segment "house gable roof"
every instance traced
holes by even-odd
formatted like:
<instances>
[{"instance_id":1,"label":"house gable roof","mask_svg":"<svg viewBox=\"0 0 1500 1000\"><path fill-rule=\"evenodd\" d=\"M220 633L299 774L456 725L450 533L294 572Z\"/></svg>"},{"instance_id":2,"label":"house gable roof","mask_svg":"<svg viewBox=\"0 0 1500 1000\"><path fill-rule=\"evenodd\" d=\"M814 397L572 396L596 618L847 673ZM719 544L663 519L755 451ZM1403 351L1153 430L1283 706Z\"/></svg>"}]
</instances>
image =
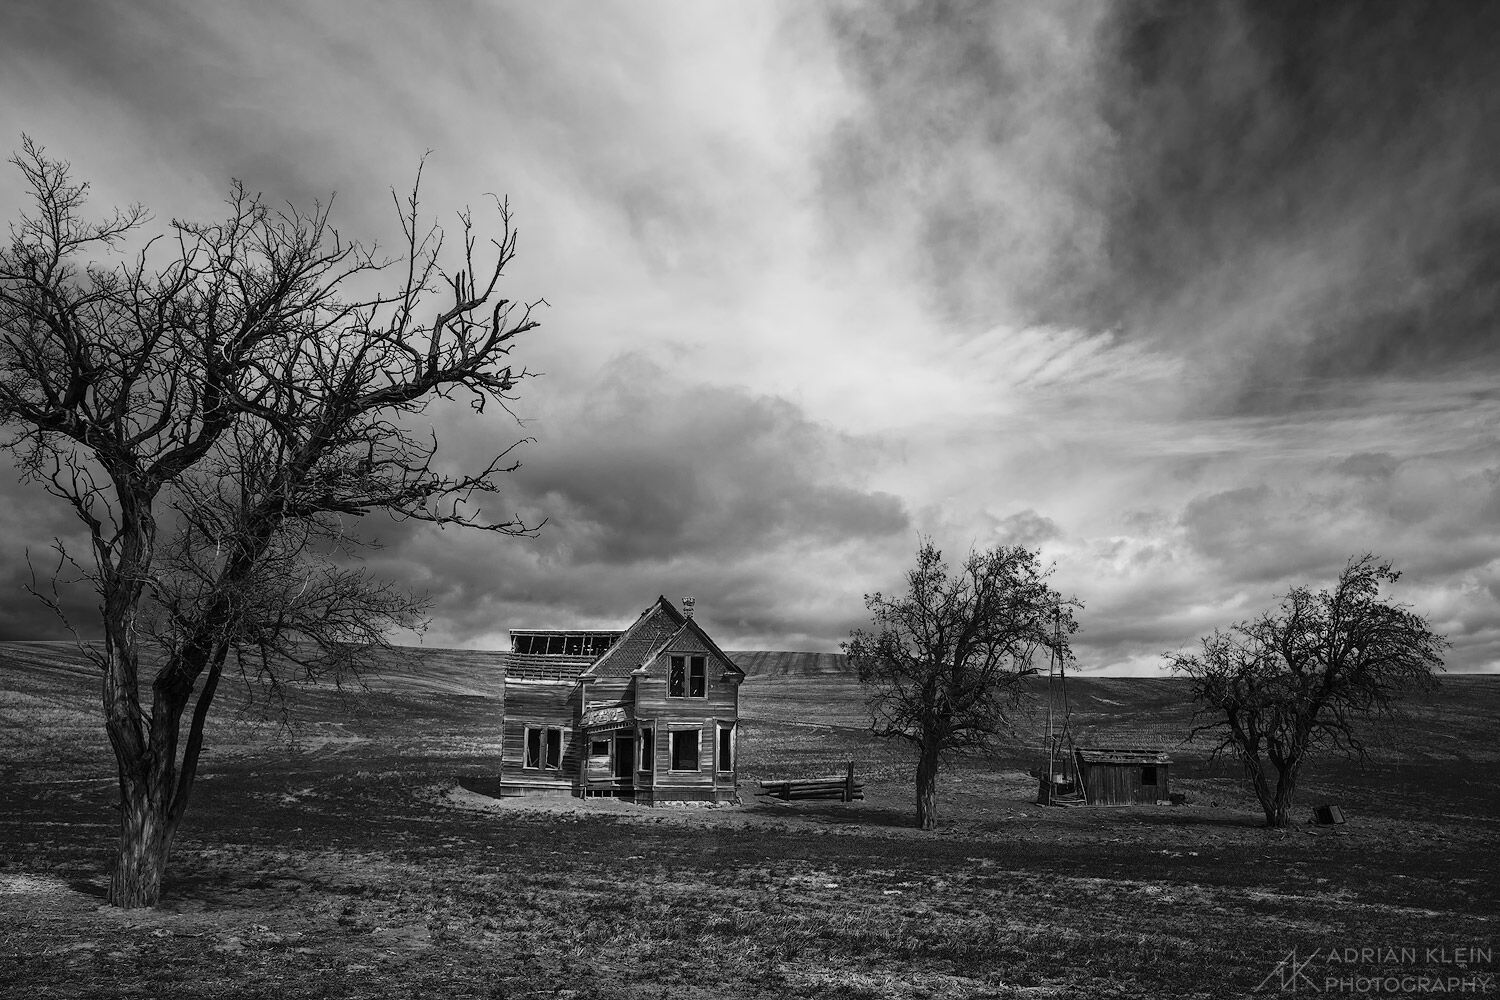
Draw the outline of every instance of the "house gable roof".
<instances>
[{"instance_id":1,"label":"house gable roof","mask_svg":"<svg viewBox=\"0 0 1500 1000\"><path fill-rule=\"evenodd\" d=\"M678 633L687 619L663 596L659 596L656 602L639 616L636 622L625 631L617 642L581 674L582 679L629 676L634 670L649 662L672 637Z\"/></svg>"},{"instance_id":2,"label":"house gable roof","mask_svg":"<svg viewBox=\"0 0 1500 1000\"><path fill-rule=\"evenodd\" d=\"M671 648L677 645L679 639L685 635L690 634L695 635L703 645L721 659L731 670L743 679L744 671L726 654L717 645L694 619L686 618L682 627L662 646L666 648Z\"/></svg>"},{"instance_id":3,"label":"house gable roof","mask_svg":"<svg viewBox=\"0 0 1500 1000\"><path fill-rule=\"evenodd\" d=\"M644 611L637 620L612 647L596 660L592 666L581 674L581 680L608 677L628 677L635 671L650 664L665 649L673 647L684 636L690 634L696 637L703 646L715 654L736 673L743 677L743 672L713 641L695 620L686 616L663 596L659 596L656 602Z\"/></svg>"}]
</instances>

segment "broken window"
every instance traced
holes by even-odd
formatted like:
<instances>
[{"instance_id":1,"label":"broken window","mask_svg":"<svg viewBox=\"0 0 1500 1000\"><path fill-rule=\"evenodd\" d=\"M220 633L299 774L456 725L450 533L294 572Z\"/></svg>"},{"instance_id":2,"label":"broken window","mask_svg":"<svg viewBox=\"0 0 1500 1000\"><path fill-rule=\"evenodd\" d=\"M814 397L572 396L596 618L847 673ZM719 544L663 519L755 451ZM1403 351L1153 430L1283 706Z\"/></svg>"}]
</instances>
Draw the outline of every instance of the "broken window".
<instances>
[{"instance_id":1,"label":"broken window","mask_svg":"<svg viewBox=\"0 0 1500 1000\"><path fill-rule=\"evenodd\" d=\"M527 726L525 730L525 739L523 767L534 769L557 769L561 768L562 748L562 729L555 727L535 727Z\"/></svg>"},{"instance_id":2,"label":"broken window","mask_svg":"<svg viewBox=\"0 0 1500 1000\"><path fill-rule=\"evenodd\" d=\"M699 771L699 739L701 734L698 730L671 732L671 770L676 771Z\"/></svg>"},{"instance_id":3,"label":"broken window","mask_svg":"<svg viewBox=\"0 0 1500 1000\"><path fill-rule=\"evenodd\" d=\"M1157 767L1154 765L1144 765L1141 769L1141 785L1157 785Z\"/></svg>"},{"instance_id":4,"label":"broken window","mask_svg":"<svg viewBox=\"0 0 1500 1000\"><path fill-rule=\"evenodd\" d=\"M718 741L717 770L721 772L733 771L733 728L729 725L721 725L718 730Z\"/></svg>"},{"instance_id":5,"label":"broken window","mask_svg":"<svg viewBox=\"0 0 1500 1000\"><path fill-rule=\"evenodd\" d=\"M607 739L596 739L591 742L590 757L608 757L610 754L610 741Z\"/></svg>"},{"instance_id":6,"label":"broken window","mask_svg":"<svg viewBox=\"0 0 1500 1000\"><path fill-rule=\"evenodd\" d=\"M651 773L654 769L654 735L652 729L642 729L640 735L640 742L639 749L640 755L639 770Z\"/></svg>"},{"instance_id":7,"label":"broken window","mask_svg":"<svg viewBox=\"0 0 1500 1000\"><path fill-rule=\"evenodd\" d=\"M706 697L706 656L677 656L670 656L669 679L669 697Z\"/></svg>"}]
</instances>

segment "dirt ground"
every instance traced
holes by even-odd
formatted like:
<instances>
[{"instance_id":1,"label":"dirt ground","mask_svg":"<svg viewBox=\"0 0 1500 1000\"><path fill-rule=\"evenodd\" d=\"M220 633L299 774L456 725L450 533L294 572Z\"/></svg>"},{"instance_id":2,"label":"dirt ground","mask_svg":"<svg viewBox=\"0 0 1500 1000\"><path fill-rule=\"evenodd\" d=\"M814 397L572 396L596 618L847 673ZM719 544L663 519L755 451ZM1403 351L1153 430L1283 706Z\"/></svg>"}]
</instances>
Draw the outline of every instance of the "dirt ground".
<instances>
[{"instance_id":1,"label":"dirt ground","mask_svg":"<svg viewBox=\"0 0 1500 1000\"><path fill-rule=\"evenodd\" d=\"M1479 741L1500 683L1462 693L1470 742L1362 766L1327 766L1309 774L1302 802L1340 801L1350 820L1343 827L1268 832L1233 774L1184 752L1172 778L1187 805L1072 809L1037 807L1020 759L970 760L947 770L939 787L943 821L935 833L913 829L909 761L794 684L747 691L741 806L654 809L616 802L493 799L493 707L482 694L375 693L309 708L293 745L250 718L221 729L173 857L164 905L153 911L118 911L103 904L113 820L111 768L83 713L75 718L42 670L6 686L0 717L0 995L22 997L369 997L774 998L1235 997L1313 983L1325 992L1410 996L1468 982L1468 995L1500 994L1493 956L1500 905L1500 803L1492 751ZM869 784L867 801L784 803L753 796L756 776L826 771L851 756ZM773 721L807 698L803 724Z\"/></svg>"}]
</instances>

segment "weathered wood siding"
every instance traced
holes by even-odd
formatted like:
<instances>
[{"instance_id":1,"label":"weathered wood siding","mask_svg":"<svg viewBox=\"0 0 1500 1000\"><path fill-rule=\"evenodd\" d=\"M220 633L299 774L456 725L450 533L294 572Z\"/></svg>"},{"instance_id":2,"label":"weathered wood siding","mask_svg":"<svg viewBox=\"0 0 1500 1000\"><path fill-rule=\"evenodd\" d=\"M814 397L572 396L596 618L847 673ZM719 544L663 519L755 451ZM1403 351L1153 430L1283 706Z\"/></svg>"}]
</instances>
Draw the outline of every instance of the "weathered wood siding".
<instances>
[{"instance_id":1,"label":"weathered wood siding","mask_svg":"<svg viewBox=\"0 0 1500 1000\"><path fill-rule=\"evenodd\" d=\"M576 726L579 710L575 684L571 681L513 679L508 677L503 686L502 705L503 717L501 767L502 786L508 795L532 792L573 793L581 770L581 757L587 753L587 747L578 745ZM525 767L525 730L531 726L560 728L562 732L561 768L555 769Z\"/></svg>"},{"instance_id":2,"label":"weathered wood siding","mask_svg":"<svg viewBox=\"0 0 1500 1000\"><path fill-rule=\"evenodd\" d=\"M637 772L637 795L644 801L685 800L726 801L736 797L737 759L732 770L722 773L716 767L718 724L738 724L739 678L732 665L690 634L648 664L646 676L635 679L635 712L639 727L654 729L654 769L651 773ZM707 658L704 697L674 697L669 694L670 656L701 656ZM699 768L695 771L672 771L671 732L699 732Z\"/></svg>"},{"instance_id":3,"label":"weathered wood siding","mask_svg":"<svg viewBox=\"0 0 1500 1000\"><path fill-rule=\"evenodd\" d=\"M589 682L583 685L583 697L585 701L581 710L586 712L592 709L604 708L629 704L632 678L603 677Z\"/></svg>"},{"instance_id":4,"label":"weathered wood siding","mask_svg":"<svg viewBox=\"0 0 1500 1000\"><path fill-rule=\"evenodd\" d=\"M1169 798L1169 764L1155 764L1156 784L1142 784L1142 764L1115 764L1093 763L1083 765L1082 773L1088 803L1101 805L1114 804L1150 803Z\"/></svg>"}]
</instances>

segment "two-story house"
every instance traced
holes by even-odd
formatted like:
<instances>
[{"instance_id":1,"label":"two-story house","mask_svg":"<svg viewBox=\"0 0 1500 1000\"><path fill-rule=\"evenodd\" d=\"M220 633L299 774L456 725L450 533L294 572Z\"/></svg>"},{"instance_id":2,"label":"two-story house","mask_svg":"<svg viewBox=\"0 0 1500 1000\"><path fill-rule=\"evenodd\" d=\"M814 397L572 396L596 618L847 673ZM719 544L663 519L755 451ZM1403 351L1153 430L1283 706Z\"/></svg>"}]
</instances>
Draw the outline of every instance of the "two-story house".
<instances>
[{"instance_id":1,"label":"two-story house","mask_svg":"<svg viewBox=\"0 0 1500 1000\"><path fill-rule=\"evenodd\" d=\"M511 629L512 650L506 658L502 705L501 794L609 795L651 804L672 801L736 801L739 687L745 675L695 621L692 598L684 598L681 611L662 596L623 632Z\"/></svg>"}]
</instances>

